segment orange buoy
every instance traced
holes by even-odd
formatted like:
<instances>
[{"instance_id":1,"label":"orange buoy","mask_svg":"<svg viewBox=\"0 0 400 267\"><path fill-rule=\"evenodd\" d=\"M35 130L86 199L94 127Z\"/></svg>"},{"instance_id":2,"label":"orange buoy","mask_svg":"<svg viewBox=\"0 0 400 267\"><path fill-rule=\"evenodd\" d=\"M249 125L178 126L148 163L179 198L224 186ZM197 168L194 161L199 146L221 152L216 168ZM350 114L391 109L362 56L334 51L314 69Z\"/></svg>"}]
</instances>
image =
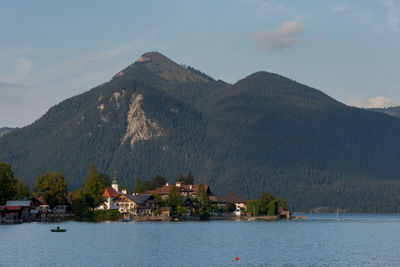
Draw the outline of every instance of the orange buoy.
<instances>
[{"instance_id":1,"label":"orange buoy","mask_svg":"<svg viewBox=\"0 0 400 267\"><path fill-rule=\"evenodd\" d=\"M238 261L240 258L239 257L235 257L235 261Z\"/></svg>"}]
</instances>

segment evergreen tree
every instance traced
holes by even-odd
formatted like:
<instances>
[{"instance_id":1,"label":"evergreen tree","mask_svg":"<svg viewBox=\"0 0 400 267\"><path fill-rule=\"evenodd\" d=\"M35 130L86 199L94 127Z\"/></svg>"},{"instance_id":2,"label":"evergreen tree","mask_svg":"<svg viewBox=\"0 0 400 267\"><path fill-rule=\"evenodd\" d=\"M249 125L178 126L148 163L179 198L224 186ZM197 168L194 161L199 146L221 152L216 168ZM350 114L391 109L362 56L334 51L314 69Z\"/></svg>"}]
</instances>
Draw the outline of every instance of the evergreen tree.
<instances>
[{"instance_id":1,"label":"evergreen tree","mask_svg":"<svg viewBox=\"0 0 400 267\"><path fill-rule=\"evenodd\" d=\"M135 189L134 187L134 192L135 194L139 194L142 193L141 182L139 176L136 180Z\"/></svg>"},{"instance_id":2,"label":"evergreen tree","mask_svg":"<svg viewBox=\"0 0 400 267\"><path fill-rule=\"evenodd\" d=\"M49 204L50 208L54 208L57 204L61 203L65 200L66 196L67 188L65 180L61 173L47 172L47 173L37 178L34 190L35 191L34 196L38 197L42 196L47 203Z\"/></svg>"}]
</instances>

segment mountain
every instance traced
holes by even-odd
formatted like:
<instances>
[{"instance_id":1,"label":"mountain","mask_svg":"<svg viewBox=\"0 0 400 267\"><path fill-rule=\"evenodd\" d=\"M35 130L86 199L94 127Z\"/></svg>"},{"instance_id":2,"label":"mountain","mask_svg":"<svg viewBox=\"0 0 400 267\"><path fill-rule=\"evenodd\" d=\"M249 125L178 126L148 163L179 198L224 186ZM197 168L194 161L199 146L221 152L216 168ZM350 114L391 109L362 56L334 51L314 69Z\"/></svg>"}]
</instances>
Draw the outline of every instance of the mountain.
<instances>
[{"instance_id":1,"label":"mountain","mask_svg":"<svg viewBox=\"0 0 400 267\"><path fill-rule=\"evenodd\" d=\"M0 138L6 134L18 128L3 127L1 128L0 129Z\"/></svg>"},{"instance_id":2,"label":"mountain","mask_svg":"<svg viewBox=\"0 0 400 267\"><path fill-rule=\"evenodd\" d=\"M400 106L396 106L394 107L378 108L374 108L368 109L372 111L384 113L395 117L399 117L400 119Z\"/></svg>"},{"instance_id":3,"label":"mountain","mask_svg":"<svg viewBox=\"0 0 400 267\"><path fill-rule=\"evenodd\" d=\"M293 210L306 211L320 207L345 209L350 212L400 212L400 200L397 196L400 189L400 145L398 141L400 130L400 120L384 114L347 106L339 102L320 91L279 75L267 72L257 72L233 84L214 79L194 68L179 65L157 52L150 52L117 74L110 80L80 95L68 99L53 107L42 117L31 125L17 130L0 139L0 161L12 164L15 175L33 187L36 177L47 171L59 171L64 174L70 190L81 186L90 164L94 163L99 171L118 176L120 184L133 188L137 176L144 180L151 179L157 174L164 175L171 183L179 175L192 171L196 182L207 182L215 194L239 193L254 197L265 191L286 199Z\"/></svg>"}]
</instances>

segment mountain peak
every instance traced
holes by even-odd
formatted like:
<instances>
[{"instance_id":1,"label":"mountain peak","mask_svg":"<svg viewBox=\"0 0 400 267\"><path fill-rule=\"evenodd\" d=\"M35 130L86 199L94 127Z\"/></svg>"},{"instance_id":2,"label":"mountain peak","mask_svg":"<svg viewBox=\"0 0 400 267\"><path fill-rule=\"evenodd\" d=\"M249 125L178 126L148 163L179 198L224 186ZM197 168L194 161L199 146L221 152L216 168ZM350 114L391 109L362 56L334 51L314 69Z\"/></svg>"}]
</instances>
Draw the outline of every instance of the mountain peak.
<instances>
[{"instance_id":1,"label":"mountain peak","mask_svg":"<svg viewBox=\"0 0 400 267\"><path fill-rule=\"evenodd\" d=\"M174 83L179 82L196 81L207 82L210 80L203 76L205 75L200 75L198 71L197 72L191 68L187 68L184 66L178 64L162 54L156 51L152 52L148 52L142 55L134 64L143 64L149 70L164 79Z\"/></svg>"}]
</instances>

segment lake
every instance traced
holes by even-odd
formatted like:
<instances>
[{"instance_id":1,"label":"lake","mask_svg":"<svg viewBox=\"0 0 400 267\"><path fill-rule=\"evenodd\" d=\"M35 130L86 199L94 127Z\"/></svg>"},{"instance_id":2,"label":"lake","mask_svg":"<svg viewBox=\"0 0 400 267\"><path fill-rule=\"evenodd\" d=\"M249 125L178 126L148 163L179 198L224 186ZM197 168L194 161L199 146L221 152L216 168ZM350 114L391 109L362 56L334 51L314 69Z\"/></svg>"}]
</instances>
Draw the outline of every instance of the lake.
<instances>
[{"instance_id":1,"label":"lake","mask_svg":"<svg viewBox=\"0 0 400 267\"><path fill-rule=\"evenodd\" d=\"M274 222L252 221L162 222L131 222L127 223L115 222L90 223L73 221L58 223L27 223L19 225L0 225L0 266L400 266L400 215L343 215L340 221L334 221L335 215L308 215L307 220L280 221ZM49 230L58 226L68 229L66 233L53 233ZM235 257L241 258L235 262Z\"/></svg>"}]
</instances>

